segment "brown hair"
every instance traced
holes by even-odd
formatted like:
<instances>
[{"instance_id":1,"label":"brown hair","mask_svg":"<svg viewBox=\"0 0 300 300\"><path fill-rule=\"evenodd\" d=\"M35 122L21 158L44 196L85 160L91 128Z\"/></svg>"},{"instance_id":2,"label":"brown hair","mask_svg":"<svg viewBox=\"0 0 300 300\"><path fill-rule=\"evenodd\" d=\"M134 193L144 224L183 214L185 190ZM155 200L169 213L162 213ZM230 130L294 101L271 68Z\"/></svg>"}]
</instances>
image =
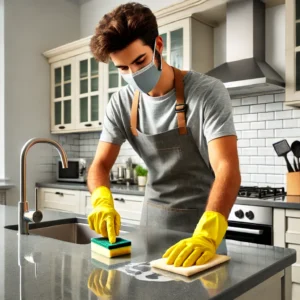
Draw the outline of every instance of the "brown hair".
<instances>
[{"instance_id":1,"label":"brown hair","mask_svg":"<svg viewBox=\"0 0 300 300\"><path fill-rule=\"evenodd\" d=\"M94 35L91 40L90 45L91 50L96 60L104 62L109 62L109 54L126 48L131 43L139 38L145 45L149 45L152 49L154 46L155 40L158 35L158 28L156 18L155 16L149 8L141 4L132 2L119 6L109 13L104 15L97 26Z\"/></svg>"}]
</instances>

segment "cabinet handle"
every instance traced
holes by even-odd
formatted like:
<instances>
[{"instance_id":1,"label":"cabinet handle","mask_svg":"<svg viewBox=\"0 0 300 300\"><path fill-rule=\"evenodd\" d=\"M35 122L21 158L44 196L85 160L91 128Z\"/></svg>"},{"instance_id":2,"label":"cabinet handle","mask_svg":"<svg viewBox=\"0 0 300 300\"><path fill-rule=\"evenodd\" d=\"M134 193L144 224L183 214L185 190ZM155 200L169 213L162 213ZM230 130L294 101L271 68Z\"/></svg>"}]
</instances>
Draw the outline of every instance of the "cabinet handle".
<instances>
[{"instance_id":1,"label":"cabinet handle","mask_svg":"<svg viewBox=\"0 0 300 300\"><path fill-rule=\"evenodd\" d=\"M122 198L116 198L113 200L121 202L125 202L126 201Z\"/></svg>"},{"instance_id":2,"label":"cabinet handle","mask_svg":"<svg viewBox=\"0 0 300 300\"><path fill-rule=\"evenodd\" d=\"M57 195L63 196L65 194L58 192L54 193Z\"/></svg>"},{"instance_id":3,"label":"cabinet handle","mask_svg":"<svg viewBox=\"0 0 300 300\"><path fill-rule=\"evenodd\" d=\"M65 126L59 126L59 129L65 129Z\"/></svg>"},{"instance_id":4,"label":"cabinet handle","mask_svg":"<svg viewBox=\"0 0 300 300\"><path fill-rule=\"evenodd\" d=\"M102 125L102 122L99 122L99 125Z\"/></svg>"},{"instance_id":5,"label":"cabinet handle","mask_svg":"<svg viewBox=\"0 0 300 300\"><path fill-rule=\"evenodd\" d=\"M90 123L84 125L87 127L91 127L93 125Z\"/></svg>"}]
</instances>

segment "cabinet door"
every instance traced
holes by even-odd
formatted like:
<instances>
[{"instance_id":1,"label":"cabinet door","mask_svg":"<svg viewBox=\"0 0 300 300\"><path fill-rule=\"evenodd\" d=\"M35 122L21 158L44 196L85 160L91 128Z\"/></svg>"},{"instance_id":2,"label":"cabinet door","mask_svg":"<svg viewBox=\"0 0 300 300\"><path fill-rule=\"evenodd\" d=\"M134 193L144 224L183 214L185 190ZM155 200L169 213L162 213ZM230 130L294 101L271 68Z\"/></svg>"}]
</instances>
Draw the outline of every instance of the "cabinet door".
<instances>
[{"instance_id":1,"label":"cabinet door","mask_svg":"<svg viewBox=\"0 0 300 300\"><path fill-rule=\"evenodd\" d=\"M74 112L74 103L75 91L74 80L75 76L74 59L73 58L60 61L51 65L51 132L56 133L69 132L75 129Z\"/></svg>"},{"instance_id":2,"label":"cabinet door","mask_svg":"<svg viewBox=\"0 0 300 300\"><path fill-rule=\"evenodd\" d=\"M164 43L163 56L167 63L177 68L182 69L189 70L191 67L191 56L190 45L191 41L190 37L191 33L190 26L190 19L186 17L186 19L159 27L159 33L162 38Z\"/></svg>"},{"instance_id":3,"label":"cabinet door","mask_svg":"<svg viewBox=\"0 0 300 300\"><path fill-rule=\"evenodd\" d=\"M127 85L127 84L119 73L118 69L117 69L112 61L108 61L110 62L105 66L106 72L106 74L104 82L104 99L105 103L108 103L113 93L117 91L123 86Z\"/></svg>"},{"instance_id":4,"label":"cabinet door","mask_svg":"<svg viewBox=\"0 0 300 300\"><path fill-rule=\"evenodd\" d=\"M296 0L286 1L286 16L288 16L286 19L286 97L287 105L300 106L300 2Z\"/></svg>"},{"instance_id":5,"label":"cabinet door","mask_svg":"<svg viewBox=\"0 0 300 300\"><path fill-rule=\"evenodd\" d=\"M101 130L102 128L104 103L102 98L103 83L102 85L103 77L103 64L99 64L93 57L90 53L85 53L76 57L76 83L75 81L76 89L76 128L82 130L88 131L95 130Z\"/></svg>"},{"instance_id":6,"label":"cabinet door","mask_svg":"<svg viewBox=\"0 0 300 300\"><path fill-rule=\"evenodd\" d=\"M80 214L80 191L60 189L44 188L39 188L37 193L38 201L38 207L41 209L46 208L60 211L71 212Z\"/></svg>"}]
</instances>

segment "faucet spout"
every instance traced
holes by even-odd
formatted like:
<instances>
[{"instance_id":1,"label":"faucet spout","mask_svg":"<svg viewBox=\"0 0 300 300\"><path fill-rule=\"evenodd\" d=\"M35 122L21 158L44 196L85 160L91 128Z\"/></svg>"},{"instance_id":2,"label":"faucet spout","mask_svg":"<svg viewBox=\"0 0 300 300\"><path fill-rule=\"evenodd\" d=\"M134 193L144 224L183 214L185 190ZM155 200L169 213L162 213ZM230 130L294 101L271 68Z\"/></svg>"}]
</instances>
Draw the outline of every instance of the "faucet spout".
<instances>
[{"instance_id":1,"label":"faucet spout","mask_svg":"<svg viewBox=\"0 0 300 300\"><path fill-rule=\"evenodd\" d=\"M31 221L36 222L40 222L42 218L42 212L38 211L36 206L36 211L29 212L27 199L26 194L26 162L27 154L30 148L34 145L40 143L45 143L54 146L57 150L61 159L63 168L68 168L68 162L67 155L65 151L59 143L51 139L43 138L32 138L26 142L21 151L20 160L20 190L19 213L19 224L18 228L19 234L29 234L28 222Z\"/></svg>"}]
</instances>

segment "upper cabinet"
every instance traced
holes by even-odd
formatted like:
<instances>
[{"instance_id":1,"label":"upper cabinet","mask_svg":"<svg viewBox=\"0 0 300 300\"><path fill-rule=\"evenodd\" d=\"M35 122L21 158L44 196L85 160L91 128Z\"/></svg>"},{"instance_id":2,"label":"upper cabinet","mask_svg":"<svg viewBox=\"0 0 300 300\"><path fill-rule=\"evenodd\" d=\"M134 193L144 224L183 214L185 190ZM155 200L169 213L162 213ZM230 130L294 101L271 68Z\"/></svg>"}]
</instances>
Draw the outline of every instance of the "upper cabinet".
<instances>
[{"instance_id":1,"label":"upper cabinet","mask_svg":"<svg viewBox=\"0 0 300 300\"><path fill-rule=\"evenodd\" d=\"M286 105L296 106L300 107L300 2L297 0L290 0L286 2Z\"/></svg>"},{"instance_id":2,"label":"upper cabinet","mask_svg":"<svg viewBox=\"0 0 300 300\"><path fill-rule=\"evenodd\" d=\"M98 131L102 129L105 108L107 101L107 97L104 97L104 78L107 77L107 64L99 63L93 58L89 48L90 37L50 50L44 53L50 63L51 75L51 133L66 133L77 132Z\"/></svg>"}]
</instances>

